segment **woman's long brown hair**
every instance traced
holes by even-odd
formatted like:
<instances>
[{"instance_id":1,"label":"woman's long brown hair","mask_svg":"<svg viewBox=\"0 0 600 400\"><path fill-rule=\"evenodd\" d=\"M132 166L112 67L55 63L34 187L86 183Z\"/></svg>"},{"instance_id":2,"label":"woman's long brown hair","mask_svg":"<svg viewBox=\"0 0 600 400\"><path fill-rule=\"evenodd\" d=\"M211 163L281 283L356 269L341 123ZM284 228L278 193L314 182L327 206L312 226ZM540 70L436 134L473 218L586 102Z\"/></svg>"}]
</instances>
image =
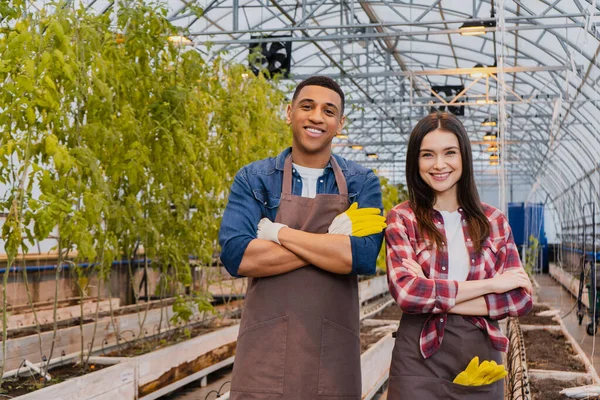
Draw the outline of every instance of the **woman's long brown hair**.
<instances>
[{"instance_id":1,"label":"woman's long brown hair","mask_svg":"<svg viewBox=\"0 0 600 400\"><path fill-rule=\"evenodd\" d=\"M467 217L468 229L476 251L480 250L484 241L489 235L490 228L489 223L483 211L480 199L474 179L471 147L467 133L463 125L452 113L438 112L430 114L418 122L411 133L408 144L406 162L406 175L410 204L415 214L421 234L434 240L438 247L441 247L444 237L434 224L432 211L436 199L434 190L424 182L419 173L419 159L421 144L425 135L437 129L441 129L455 134L458 139L462 162L462 174L457 183L457 190L458 202Z\"/></svg>"}]
</instances>

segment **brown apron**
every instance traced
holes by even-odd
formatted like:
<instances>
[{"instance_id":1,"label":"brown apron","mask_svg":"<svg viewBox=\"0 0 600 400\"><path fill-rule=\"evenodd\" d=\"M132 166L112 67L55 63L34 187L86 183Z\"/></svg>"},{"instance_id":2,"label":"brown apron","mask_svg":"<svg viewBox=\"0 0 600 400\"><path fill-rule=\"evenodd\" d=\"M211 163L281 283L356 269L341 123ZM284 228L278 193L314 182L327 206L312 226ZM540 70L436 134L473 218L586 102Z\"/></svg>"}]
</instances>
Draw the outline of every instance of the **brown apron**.
<instances>
[{"instance_id":1,"label":"brown apron","mask_svg":"<svg viewBox=\"0 0 600 400\"><path fill-rule=\"evenodd\" d=\"M274 399L297 400L328 399L360 400L361 391L358 284L356 276L334 274L310 265L288 273L270 277L250 278L237 344L230 395L230 400L269 400ZM345 211L349 205L346 181L338 164L332 155L331 162L340 194L319 194L313 199L292 195L292 161L289 155L285 161L281 199L275 221L306 232L325 234L334 217Z\"/></svg>"},{"instance_id":2,"label":"brown apron","mask_svg":"<svg viewBox=\"0 0 600 400\"><path fill-rule=\"evenodd\" d=\"M419 346L420 331L430 314L403 314L393 350L387 400L504 400L504 381L500 380L490 385L478 386L463 386L452 382L457 375L466 368L470 360L475 356L479 356L479 360L495 360L498 364L502 363L501 353L493 348L487 333L458 315L447 314L447 323L442 344L435 354L426 359L422 357Z\"/></svg>"}]
</instances>

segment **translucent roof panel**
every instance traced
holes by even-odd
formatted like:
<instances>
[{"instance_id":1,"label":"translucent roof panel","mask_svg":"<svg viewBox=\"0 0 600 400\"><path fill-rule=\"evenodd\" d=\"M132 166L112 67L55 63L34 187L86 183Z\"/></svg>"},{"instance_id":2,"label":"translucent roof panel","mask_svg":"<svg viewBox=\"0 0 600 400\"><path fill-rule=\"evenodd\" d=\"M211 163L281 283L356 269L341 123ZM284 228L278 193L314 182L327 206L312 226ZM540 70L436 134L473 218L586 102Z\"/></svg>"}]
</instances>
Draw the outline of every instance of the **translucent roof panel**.
<instances>
[{"instance_id":1,"label":"translucent roof panel","mask_svg":"<svg viewBox=\"0 0 600 400\"><path fill-rule=\"evenodd\" d=\"M414 124L431 110L451 101L465 113L461 117L471 137L478 183L483 186L496 185L502 180L516 186L542 190L548 201L565 198L565 191L584 184L596 202L600 191L599 165L600 135L597 128L600 122L599 68L600 34L597 29L600 18L600 2L579 0L506 1L420 0L354 0L347 2L328 0L203 0L194 2L168 0L169 19L192 39L196 48L211 57L224 50L228 59L246 64L250 47L259 43L292 43L290 77L281 81L284 90L314 74L328 75L339 81L348 97L347 125L345 132L349 138L334 140L334 151L377 170L395 182L404 182L404 167L407 138ZM501 166L490 165L488 144L482 137L489 132L497 132L501 142ZM115 3L98 0L82 1L99 12L110 12ZM464 24L485 26L483 34L469 36L460 34ZM204 14L200 17L189 11L190 5L203 7ZM481 126L485 119L500 121L496 127ZM484 76L475 76L476 66L485 67ZM350 148L352 144L364 146L361 151ZM367 153L377 153L378 159L367 158Z\"/></svg>"}]
</instances>

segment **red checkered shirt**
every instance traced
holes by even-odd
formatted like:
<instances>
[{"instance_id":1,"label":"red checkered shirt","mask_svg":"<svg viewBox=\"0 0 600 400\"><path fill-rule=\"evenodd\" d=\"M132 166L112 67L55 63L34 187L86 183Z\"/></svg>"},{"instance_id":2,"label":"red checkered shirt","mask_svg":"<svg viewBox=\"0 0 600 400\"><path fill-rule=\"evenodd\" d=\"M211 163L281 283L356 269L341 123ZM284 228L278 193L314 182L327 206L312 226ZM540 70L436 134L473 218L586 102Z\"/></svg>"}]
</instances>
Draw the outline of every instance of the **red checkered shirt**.
<instances>
[{"instance_id":1,"label":"red checkered shirt","mask_svg":"<svg viewBox=\"0 0 600 400\"><path fill-rule=\"evenodd\" d=\"M390 292L403 311L412 314L431 314L424 324L420 337L420 349L423 357L427 358L435 353L442 343L447 319L445 315L455 304L458 288L458 281L448 279L448 251L445 245L440 250L432 240L422 236L418 231L416 217L407 201L393 208L387 215L386 243L387 249L387 273ZM458 211L462 216L462 226L470 261L470 268L467 280L487 279L506 270L522 266L508 221L501 211L488 205L482 204L484 212L490 223L490 236L484 241L481 252L476 252L469 234L465 216L461 207ZM489 313L489 318L464 316L467 320L488 333L492 345L495 349L505 352L508 346L508 340L498 327L490 323L489 319L497 320L512 316L521 316L527 314L532 307L532 299L521 287L502 294L488 294L484 296ZM401 265L404 258L412 259L420 264L426 278L419 278ZM434 209L433 214L434 222L445 238L445 232L442 215Z\"/></svg>"}]
</instances>

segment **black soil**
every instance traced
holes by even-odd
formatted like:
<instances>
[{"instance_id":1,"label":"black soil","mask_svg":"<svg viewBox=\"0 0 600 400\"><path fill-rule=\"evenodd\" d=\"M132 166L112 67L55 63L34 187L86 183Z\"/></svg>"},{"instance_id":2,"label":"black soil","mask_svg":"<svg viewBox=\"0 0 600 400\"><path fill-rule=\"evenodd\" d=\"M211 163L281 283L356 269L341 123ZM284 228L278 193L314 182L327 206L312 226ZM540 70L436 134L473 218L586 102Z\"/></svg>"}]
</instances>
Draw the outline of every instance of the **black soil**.
<instances>
[{"instance_id":1,"label":"black soil","mask_svg":"<svg viewBox=\"0 0 600 400\"><path fill-rule=\"evenodd\" d=\"M558 322L552 319L552 317L544 316L536 316L537 313L551 309L547 306L543 305L534 305L532 309L528 314L524 316L519 318L519 323L522 325L558 325Z\"/></svg>"},{"instance_id":2,"label":"black soil","mask_svg":"<svg viewBox=\"0 0 600 400\"><path fill-rule=\"evenodd\" d=\"M371 317L372 319L385 320L390 320L399 321L401 317L402 313L401 309L396 303L390 305L381 311L380 313L373 317Z\"/></svg>"},{"instance_id":3,"label":"black soil","mask_svg":"<svg viewBox=\"0 0 600 400\"><path fill-rule=\"evenodd\" d=\"M523 331L524 340L526 351L527 364L529 369L537 369L580 372L585 372L585 367L583 363L577 359L573 357L575 354L571 346L564 335L560 332L551 332L544 330Z\"/></svg>"},{"instance_id":4,"label":"black soil","mask_svg":"<svg viewBox=\"0 0 600 400\"><path fill-rule=\"evenodd\" d=\"M32 376L25 367L20 375L21 376L5 378L0 389L0 394L7 395L11 397L15 397L63 382L68 379L84 375L110 366L110 365L91 364L84 368L82 365L68 364L52 368L48 372L52 379L47 381L36 374Z\"/></svg>"},{"instance_id":5,"label":"black soil","mask_svg":"<svg viewBox=\"0 0 600 400\"><path fill-rule=\"evenodd\" d=\"M553 379L543 379L539 380L533 378L530 382L530 386L533 397L533 400L557 400L570 399L568 396L559 393L562 389L580 386L580 384L575 380L565 381ZM589 399L597 399L597 397L595 396Z\"/></svg>"}]
</instances>

